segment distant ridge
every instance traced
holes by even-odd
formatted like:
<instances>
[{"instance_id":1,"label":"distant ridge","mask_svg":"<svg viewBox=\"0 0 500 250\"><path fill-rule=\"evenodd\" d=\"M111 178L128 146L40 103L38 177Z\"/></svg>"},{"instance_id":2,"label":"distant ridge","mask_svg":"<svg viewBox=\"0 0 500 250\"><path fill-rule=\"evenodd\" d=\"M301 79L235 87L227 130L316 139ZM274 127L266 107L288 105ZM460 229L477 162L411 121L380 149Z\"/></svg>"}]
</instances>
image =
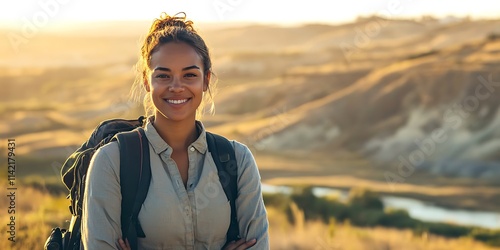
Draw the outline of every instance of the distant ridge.
<instances>
[{"instance_id":1,"label":"distant ridge","mask_svg":"<svg viewBox=\"0 0 500 250\"><path fill-rule=\"evenodd\" d=\"M371 161L375 167L400 165L400 156L410 162L420 150L424 157L414 167L437 175L496 179L500 174L500 93L495 84L500 81L500 20L477 20L461 19L444 21L428 18L417 20L389 20L368 16L351 23L335 24L307 24L289 27L263 24L200 24L199 28L210 47L220 92L216 98L216 116L205 116L204 121L210 129L269 152L313 152L332 157L331 152L346 151ZM108 22L67 26L56 32L41 31L14 50L8 39L0 40L0 81L2 85L0 113L0 138L15 136L25 141L24 153L64 155L67 147L73 147L102 119L127 115L134 116L140 114L141 107L128 102L128 90L134 79L133 66L137 59L139 40L150 22ZM437 143L426 153L420 142L425 142L443 128L446 140ZM46 138L50 134L62 139L52 142ZM3 30L0 35L5 37L10 31ZM116 90L116 96L105 95ZM75 121L83 121L77 127Z\"/></svg>"}]
</instances>

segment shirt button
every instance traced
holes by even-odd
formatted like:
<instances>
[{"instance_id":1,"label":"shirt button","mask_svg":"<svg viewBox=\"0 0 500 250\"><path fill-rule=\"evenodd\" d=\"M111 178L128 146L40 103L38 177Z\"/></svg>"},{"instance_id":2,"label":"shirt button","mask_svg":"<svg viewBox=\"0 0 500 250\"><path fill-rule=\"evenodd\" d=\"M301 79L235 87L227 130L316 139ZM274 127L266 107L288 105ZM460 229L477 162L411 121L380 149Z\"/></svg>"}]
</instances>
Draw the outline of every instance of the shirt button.
<instances>
[{"instance_id":1,"label":"shirt button","mask_svg":"<svg viewBox=\"0 0 500 250\"><path fill-rule=\"evenodd\" d=\"M190 151L194 152L195 150L195 148L194 147L190 147Z\"/></svg>"}]
</instances>

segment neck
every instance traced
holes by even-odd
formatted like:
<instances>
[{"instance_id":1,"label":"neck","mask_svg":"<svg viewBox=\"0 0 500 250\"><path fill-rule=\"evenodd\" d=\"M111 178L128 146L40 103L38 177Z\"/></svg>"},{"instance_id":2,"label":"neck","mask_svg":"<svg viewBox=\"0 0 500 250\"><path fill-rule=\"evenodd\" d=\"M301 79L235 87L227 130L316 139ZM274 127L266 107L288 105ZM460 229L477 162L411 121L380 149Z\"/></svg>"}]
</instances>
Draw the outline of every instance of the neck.
<instances>
[{"instance_id":1,"label":"neck","mask_svg":"<svg viewBox=\"0 0 500 250\"><path fill-rule=\"evenodd\" d=\"M183 150L187 149L189 145L197 139L198 135L196 127L195 119L177 122L178 121L173 121L166 118L161 115L156 115L154 120L153 125L162 139L170 146L175 150Z\"/></svg>"}]
</instances>

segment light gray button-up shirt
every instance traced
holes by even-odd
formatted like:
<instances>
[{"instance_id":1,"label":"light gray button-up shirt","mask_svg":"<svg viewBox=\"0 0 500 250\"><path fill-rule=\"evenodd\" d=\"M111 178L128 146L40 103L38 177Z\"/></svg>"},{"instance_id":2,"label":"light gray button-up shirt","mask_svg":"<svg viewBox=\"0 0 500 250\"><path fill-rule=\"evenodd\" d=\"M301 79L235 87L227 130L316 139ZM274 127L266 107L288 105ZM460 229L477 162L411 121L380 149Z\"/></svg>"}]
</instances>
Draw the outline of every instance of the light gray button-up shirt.
<instances>
[{"instance_id":1,"label":"light gray button-up shirt","mask_svg":"<svg viewBox=\"0 0 500 250\"><path fill-rule=\"evenodd\" d=\"M199 138L188 147L189 166L188 173L187 188L185 188L176 164L171 157L172 149L159 135L151 123L147 123L145 130L150 145L150 157L152 177L147 197L142 206L138 219L147 237L138 239L139 249L221 249L226 240L226 233L230 223L230 205L218 178L216 166L207 146L205 130L201 122L197 121L197 125L201 130ZM112 142L99 149L93 157L88 171L83 204L82 241L86 250L117 249L116 242L121 236L121 221L120 160L117 142ZM241 237L248 240L256 238L258 242L251 249L269 249L268 222L261 192L260 176L254 159L248 147L236 141L231 141L235 151L238 169L238 197L236 201L237 218Z\"/></svg>"}]
</instances>

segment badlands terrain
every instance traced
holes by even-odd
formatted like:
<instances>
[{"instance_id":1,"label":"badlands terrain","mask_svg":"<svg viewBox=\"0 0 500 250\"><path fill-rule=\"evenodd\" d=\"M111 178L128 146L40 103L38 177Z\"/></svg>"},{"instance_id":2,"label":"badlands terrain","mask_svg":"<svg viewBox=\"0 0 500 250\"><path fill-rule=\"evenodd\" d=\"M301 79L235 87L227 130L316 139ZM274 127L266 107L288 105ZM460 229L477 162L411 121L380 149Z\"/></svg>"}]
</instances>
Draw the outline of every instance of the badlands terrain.
<instances>
[{"instance_id":1,"label":"badlands terrain","mask_svg":"<svg viewBox=\"0 0 500 250\"><path fill-rule=\"evenodd\" d=\"M432 200L447 206L493 210L500 209L500 78L500 20L480 20L458 19L444 21L428 17L417 20L388 20L378 17L366 17L347 24L308 24L288 27L258 24L223 26L202 23L198 28L210 47L218 86L215 115L204 115L203 120L208 129L245 143L251 148L258 162L263 181L272 184L310 184L343 188L362 186L384 193L392 193ZM57 29L38 30L34 35L14 45L8 37L23 35L21 30L1 29L0 52L0 137L3 142L12 137L16 139L20 176L55 176L64 159L82 143L101 120L118 117L133 119L142 114L142 106L129 100L129 91L134 78L133 66L136 62L140 40L148 28L149 22L111 22L70 25Z\"/></svg>"}]
</instances>

